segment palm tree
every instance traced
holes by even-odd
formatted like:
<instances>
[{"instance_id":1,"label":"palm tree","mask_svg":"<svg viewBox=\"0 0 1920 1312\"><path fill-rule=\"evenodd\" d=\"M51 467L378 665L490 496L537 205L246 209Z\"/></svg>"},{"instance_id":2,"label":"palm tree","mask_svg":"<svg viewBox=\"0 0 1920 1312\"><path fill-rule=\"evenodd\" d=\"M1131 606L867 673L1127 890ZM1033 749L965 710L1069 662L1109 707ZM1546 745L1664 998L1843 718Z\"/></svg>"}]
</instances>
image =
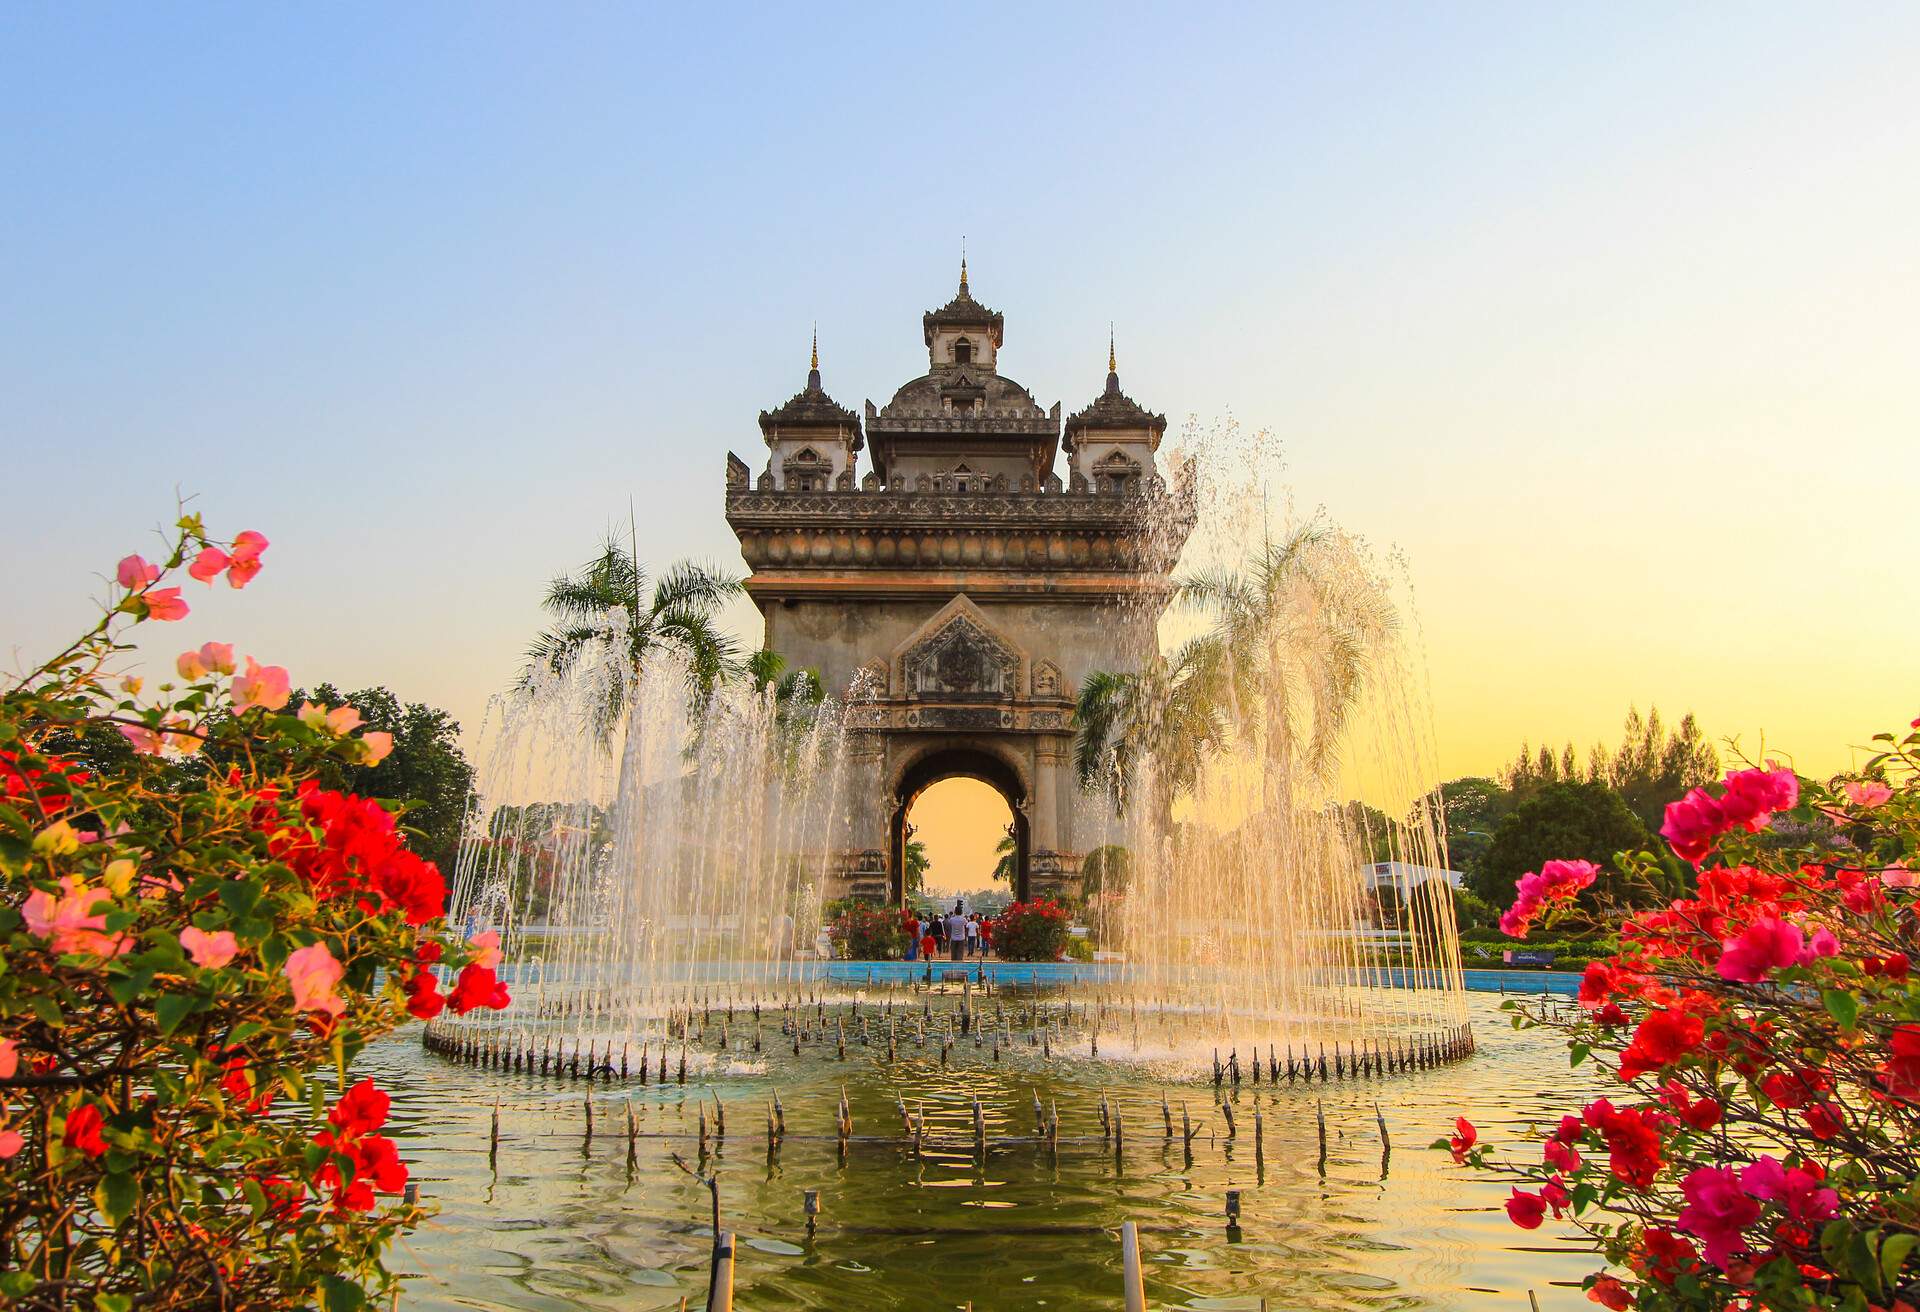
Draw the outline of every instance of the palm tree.
<instances>
[{"instance_id":1,"label":"palm tree","mask_svg":"<svg viewBox=\"0 0 1920 1312\"><path fill-rule=\"evenodd\" d=\"M1017 858L1017 840L1010 830L996 845L995 850L999 857L991 876L995 880L1007 883L1010 888L1014 886Z\"/></svg>"},{"instance_id":2,"label":"palm tree","mask_svg":"<svg viewBox=\"0 0 1920 1312\"><path fill-rule=\"evenodd\" d=\"M1169 812L1174 797L1191 789L1206 758L1226 742L1230 728L1223 682L1228 676L1225 647L1215 635L1207 635L1188 641L1170 657L1156 656L1144 671L1129 673L1094 671L1083 681L1076 703L1075 766L1083 788L1107 787L1120 811L1144 802L1152 815Z\"/></svg>"},{"instance_id":3,"label":"palm tree","mask_svg":"<svg viewBox=\"0 0 1920 1312\"><path fill-rule=\"evenodd\" d=\"M1124 809L1129 791L1145 786L1157 811L1169 813L1173 798L1193 788L1206 758L1236 735L1265 731L1269 751L1323 776L1336 764L1341 729L1364 689L1374 657L1397 623L1390 603L1345 554L1344 543L1323 525L1311 524L1264 548L1244 571L1205 571L1176 581L1176 602L1213 615L1211 630L1137 673L1091 672L1083 682L1076 709L1075 765L1084 788L1108 787ZM1150 779L1137 778L1147 760L1154 766Z\"/></svg>"},{"instance_id":4,"label":"palm tree","mask_svg":"<svg viewBox=\"0 0 1920 1312\"><path fill-rule=\"evenodd\" d=\"M824 684L817 670L810 668L788 670L783 656L773 650L763 648L750 653L742 664L742 669L756 696L773 701L774 736L785 767L790 770L799 764L803 743L825 698ZM703 717L699 729L704 734L707 720Z\"/></svg>"},{"instance_id":5,"label":"palm tree","mask_svg":"<svg viewBox=\"0 0 1920 1312\"><path fill-rule=\"evenodd\" d=\"M919 896L923 890L925 876L930 868L930 864L923 841L913 838L906 845L904 853L904 896Z\"/></svg>"},{"instance_id":6,"label":"palm tree","mask_svg":"<svg viewBox=\"0 0 1920 1312\"><path fill-rule=\"evenodd\" d=\"M670 648L687 658L691 691L702 698L739 667L736 641L716 626L717 612L744 588L740 579L704 565L682 560L652 582L629 548L610 533L598 554L576 574L555 577L541 604L562 626L540 635L530 648L519 686L528 687L545 671L564 674L594 642L606 638L608 612L624 611L629 660L636 671L650 651ZM603 737L610 736L624 709L624 691L619 680L611 680L606 702L596 709L596 723Z\"/></svg>"}]
</instances>

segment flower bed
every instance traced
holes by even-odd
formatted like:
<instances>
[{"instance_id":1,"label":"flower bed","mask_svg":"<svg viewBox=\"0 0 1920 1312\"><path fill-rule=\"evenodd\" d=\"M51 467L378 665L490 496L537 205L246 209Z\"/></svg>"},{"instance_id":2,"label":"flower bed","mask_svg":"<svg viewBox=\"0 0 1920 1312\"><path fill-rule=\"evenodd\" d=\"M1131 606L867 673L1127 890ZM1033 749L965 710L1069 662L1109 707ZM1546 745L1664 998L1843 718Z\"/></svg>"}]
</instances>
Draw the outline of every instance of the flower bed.
<instances>
[{"instance_id":1,"label":"flower bed","mask_svg":"<svg viewBox=\"0 0 1920 1312\"><path fill-rule=\"evenodd\" d=\"M997 954L1004 960L1050 962L1060 960L1068 939L1069 913L1066 907L1043 896L1026 902L1015 902L993 921L992 940Z\"/></svg>"}]
</instances>

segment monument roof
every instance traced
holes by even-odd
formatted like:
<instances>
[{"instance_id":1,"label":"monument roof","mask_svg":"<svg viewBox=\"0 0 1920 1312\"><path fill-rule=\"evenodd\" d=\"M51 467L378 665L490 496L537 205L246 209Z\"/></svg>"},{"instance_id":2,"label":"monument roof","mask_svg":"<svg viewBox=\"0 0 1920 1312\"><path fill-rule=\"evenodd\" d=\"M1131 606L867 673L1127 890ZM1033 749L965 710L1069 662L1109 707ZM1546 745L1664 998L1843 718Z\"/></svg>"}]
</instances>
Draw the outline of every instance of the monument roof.
<instances>
[{"instance_id":1,"label":"monument roof","mask_svg":"<svg viewBox=\"0 0 1920 1312\"><path fill-rule=\"evenodd\" d=\"M1044 418L1045 414L1026 387L985 367L947 367L911 380L899 388L877 415L882 419L931 417L944 414L943 397L964 396L976 399L977 407L971 414L976 419L1014 418L1025 419Z\"/></svg>"},{"instance_id":2,"label":"monument roof","mask_svg":"<svg viewBox=\"0 0 1920 1312\"><path fill-rule=\"evenodd\" d=\"M926 343L931 345L936 327L980 327L990 332L996 348L1002 344L1004 321L1003 315L975 300L970 293L965 262L963 258L959 285L956 296L944 306L923 314L923 332Z\"/></svg>"},{"instance_id":3,"label":"monument roof","mask_svg":"<svg viewBox=\"0 0 1920 1312\"><path fill-rule=\"evenodd\" d=\"M859 419L854 411L835 402L824 390L819 369L816 339L806 386L776 409L760 412L759 423L764 434L770 435L774 428L798 428L803 427L834 428L851 427L858 431Z\"/></svg>"},{"instance_id":4,"label":"monument roof","mask_svg":"<svg viewBox=\"0 0 1920 1312\"><path fill-rule=\"evenodd\" d=\"M1165 432L1166 416L1148 411L1123 392L1117 374L1117 359L1110 339L1109 370L1104 391L1088 406L1070 416L1064 426L1068 450L1072 449L1073 434L1081 431L1148 430L1157 437Z\"/></svg>"}]
</instances>

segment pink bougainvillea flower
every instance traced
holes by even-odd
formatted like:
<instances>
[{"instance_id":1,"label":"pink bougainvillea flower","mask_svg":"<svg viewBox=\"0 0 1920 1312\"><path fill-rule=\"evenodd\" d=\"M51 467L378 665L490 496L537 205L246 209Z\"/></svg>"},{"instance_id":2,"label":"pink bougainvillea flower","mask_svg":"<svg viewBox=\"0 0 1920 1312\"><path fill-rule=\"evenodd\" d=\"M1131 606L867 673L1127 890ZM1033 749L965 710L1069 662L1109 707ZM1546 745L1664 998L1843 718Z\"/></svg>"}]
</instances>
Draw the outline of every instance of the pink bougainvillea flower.
<instances>
[{"instance_id":1,"label":"pink bougainvillea flower","mask_svg":"<svg viewBox=\"0 0 1920 1312\"><path fill-rule=\"evenodd\" d=\"M0 1160L9 1160L18 1154L24 1146L24 1138L19 1132L11 1130L0 1130Z\"/></svg>"},{"instance_id":2,"label":"pink bougainvillea flower","mask_svg":"<svg viewBox=\"0 0 1920 1312\"><path fill-rule=\"evenodd\" d=\"M475 935L468 940L469 946L475 949L474 963L491 970L498 966L502 956L499 945L500 939L498 932L494 930L487 930ZM1472 1135L1472 1126L1462 1119L1456 1124L1465 1127L1465 1133Z\"/></svg>"},{"instance_id":3,"label":"pink bougainvillea flower","mask_svg":"<svg viewBox=\"0 0 1920 1312\"><path fill-rule=\"evenodd\" d=\"M381 731L371 731L361 735L358 741L362 744L361 758L364 765L376 765L383 760L391 753L393 746L391 733Z\"/></svg>"},{"instance_id":4,"label":"pink bougainvillea flower","mask_svg":"<svg viewBox=\"0 0 1920 1312\"><path fill-rule=\"evenodd\" d=\"M225 930L209 932L190 926L180 932L179 941L196 965L205 968L218 968L227 965L239 951L237 941L232 932Z\"/></svg>"},{"instance_id":5,"label":"pink bougainvillea flower","mask_svg":"<svg viewBox=\"0 0 1920 1312\"><path fill-rule=\"evenodd\" d=\"M1676 1226L1702 1240L1707 1260L1724 1269L1731 1258L1749 1251L1742 1232L1758 1220L1762 1211L1759 1201L1742 1189L1734 1168L1723 1167L1697 1167L1682 1180L1681 1187L1688 1204L1677 1214Z\"/></svg>"},{"instance_id":6,"label":"pink bougainvillea flower","mask_svg":"<svg viewBox=\"0 0 1920 1312\"><path fill-rule=\"evenodd\" d=\"M229 644L209 641L199 649L199 656L201 661L211 673L226 675L234 673L236 666L233 646Z\"/></svg>"},{"instance_id":7,"label":"pink bougainvillea flower","mask_svg":"<svg viewBox=\"0 0 1920 1312\"><path fill-rule=\"evenodd\" d=\"M1725 791L1719 803L1721 811L1731 825L1744 827L1753 833L1765 828L1774 812L1790 809L1797 803L1799 791L1798 780L1791 770L1769 762L1767 768L1732 772L1725 778Z\"/></svg>"},{"instance_id":8,"label":"pink bougainvillea flower","mask_svg":"<svg viewBox=\"0 0 1920 1312\"><path fill-rule=\"evenodd\" d=\"M1920 876L1911 871L1903 862L1894 862L1885 867L1880 874L1880 881L1883 886L1891 888L1910 888L1920 885Z\"/></svg>"},{"instance_id":9,"label":"pink bougainvillea flower","mask_svg":"<svg viewBox=\"0 0 1920 1312\"><path fill-rule=\"evenodd\" d=\"M1694 788L1679 800L1668 804L1665 809L1661 833L1669 842L1675 853L1683 859L1698 864L1711 852L1714 842L1729 826L1716 800L1703 788Z\"/></svg>"},{"instance_id":10,"label":"pink bougainvillea flower","mask_svg":"<svg viewBox=\"0 0 1920 1312\"><path fill-rule=\"evenodd\" d=\"M1856 806L1867 809L1876 808L1885 804L1892 796L1892 789L1883 782L1870 781L1848 781L1843 786L1845 792L1850 801Z\"/></svg>"},{"instance_id":11,"label":"pink bougainvillea flower","mask_svg":"<svg viewBox=\"0 0 1920 1312\"><path fill-rule=\"evenodd\" d=\"M1837 1214L1839 1196L1833 1189L1823 1187L1824 1173L1815 1168L1799 1167L1790 1168L1773 1156L1762 1156L1740 1172L1740 1184L1745 1191L1759 1199L1779 1204L1797 1221L1808 1223L1824 1222Z\"/></svg>"},{"instance_id":12,"label":"pink bougainvillea flower","mask_svg":"<svg viewBox=\"0 0 1920 1312\"><path fill-rule=\"evenodd\" d=\"M9 1039L0 1039L0 1079L9 1079L15 1075L18 1065L18 1053L16 1041Z\"/></svg>"},{"instance_id":13,"label":"pink bougainvillea flower","mask_svg":"<svg viewBox=\"0 0 1920 1312\"><path fill-rule=\"evenodd\" d=\"M311 701L304 701L295 713L298 720L307 727L318 730L325 728L327 708Z\"/></svg>"},{"instance_id":14,"label":"pink bougainvillea flower","mask_svg":"<svg viewBox=\"0 0 1920 1312\"><path fill-rule=\"evenodd\" d=\"M267 539L257 531L247 530L238 535L234 541L228 568L228 579L231 587L237 589L245 587L262 569L260 557L269 544Z\"/></svg>"},{"instance_id":15,"label":"pink bougainvillea flower","mask_svg":"<svg viewBox=\"0 0 1920 1312\"><path fill-rule=\"evenodd\" d=\"M293 989L294 1010L322 1012L330 1016L339 1016L345 1009L345 1003L335 995L335 989L344 974L344 967L333 956L325 944L317 943L292 951L282 969Z\"/></svg>"},{"instance_id":16,"label":"pink bougainvillea flower","mask_svg":"<svg viewBox=\"0 0 1920 1312\"><path fill-rule=\"evenodd\" d=\"M359 711L351 705L343 705L329 710L325 716L325 724L328 731L337 736L345 736L361 726L364 721Z\"/></svg>"},{"instance_id":17,"label":"pink bougainvillea flower","mask_svg":"<svg viewBox=\"0 0 1920 1312\"><path fill-rule=\"evenodd\" d=\"M1739 936L1723 941L1721 955L1714 968L1721 978L1736 982L1757 983L1765 981L1772 972L1801 964L1805 941L1800 929L1789 922L1765 917L1753 921Z\"/></svg>"},{"instance_id":18,"label":"pink bougainvillea flower","mask_svg":"<svg viewBox=\"0 0 1920 1312\"><path fill-rule=\"evenodd\" d=\"M176 659L176 670L180 677L189 682L196 682L206 677L210 671L199 651L189 650L180 654Z\"/></svg>"},{"instance_id":19,"label":"pink bougainvillea flower","mask_svg":"<svg viewBox=\"0 0 1920 1312\"><path fill-rule=\"evenodd\" d=\"M189 575L197 580L210 585L221 572L229 567L230 558L226 552L216 547L208 546L200 551L188 568Z\"/></svg>"},{"instance_id":20,"label":"pink bougainvillea flower","mask_svg":"<svg viewBox=\"0 0 1920 1312\"><path fill-rule=\"evenodd\" d=\"M155 621L172 622L184 619L189 613L190 608L184 600L178 587L151 589L144 594L147 617Z\"/></svg>"},{"instance_id":21,"label":"pink bougainvillea flower","mask_svg":"<svg viewBox=\"0 0 1920 1312\"><path fill-rule=\"evenodd\" d=\"M135 753L146 755L159 755L162 749L162 739L159 733L142 725L120 724L115 727L131 746Z\"/></svg>"},{"instance_id":22,"label":"pink bougainvillea flower","mask_svg":"<svg viewBox=\"0 0 1920 1312\"><path fill-rule=\"evenodd\" d=\"M161 574L161 568L151 564L138 554L125 556L118 564L116 576L121 587L130 590L136 590L156 580Z\"/></svg>"},{"instance_id":23,"label":"pink bougainvillea flower","mask_svg":"<svg viewBox=\"0 0 1920 1312\"><path fill-rule=\"evenodd\" d=\"M1542 1195L1525 1191L1514 1187L1505 1205L1507 1213L1514 1224L1524 1229L1537 1229L1541 1225L1548 1204Z\"/></svg>"},{"instance_id":24,"label":"pink bougainvillea flower","mask_svg":"<svg viewBox=\"0 0 1920 1312\"><path fill-rule=\"evenodd\" d=\"M1806 949L1803 955L1804 960L1829 958L1839 955L1841 945L1835 934L1825 926L1816 926L1808 937Z\"/></svg>"},{"instance_id":25,"label":"pink bougainvillea flower","mask_svg":"<svg viewBox=\"0 0 1920 1312\"><path fill-rule=\"evenodd\" d=\"M232 694L235 710L241 712L257 707L271 711L277 711L284 707L290 699L290 678L284 667L272 666L261 667L253 657L247 657L245 673L235 676L232 685Z\"/></svg>"},{"instance_id":26,"label":"pink bougainvillea flower","mask_svg":"<svg viewBox=\"0 0 1920 1312\"><path fill-rule=\"evenodd\" d=\"M111 897L103 891L91 888L69 876L62 879L62 893L57 897L37 888L29 894L21 908L27 928L35 936L49 941L57 953L103 956L120 956L133 949L135 941L126 935L109 935L104 932L107 908L111 906Z\"/></svg>"}]
</instances>

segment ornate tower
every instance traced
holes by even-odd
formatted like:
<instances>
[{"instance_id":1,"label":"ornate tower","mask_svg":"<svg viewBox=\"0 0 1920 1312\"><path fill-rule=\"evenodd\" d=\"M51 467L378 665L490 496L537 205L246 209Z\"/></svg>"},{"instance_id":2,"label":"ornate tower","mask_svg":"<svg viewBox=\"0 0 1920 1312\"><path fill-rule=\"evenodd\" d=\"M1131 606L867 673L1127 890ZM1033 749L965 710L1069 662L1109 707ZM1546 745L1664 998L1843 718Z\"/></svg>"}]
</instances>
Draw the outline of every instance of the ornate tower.
<instances>
[{"instance_id":1,"label":"ornate tower","mask_svg":"<svg viewBox=\"0 0 1920 1312\"><path fill-rule=\"evenodd\" d=\"M1003 793L1014 816L1018 893L1073 891L1083 851L1099 838L1099 802L1080 796L1072 765L1074 694L1089 671L1135 669L1153 654L1170 572L1194 520L1189 486L1170 492L1154 462L1165 422L1122 395L1110 358L1108 392L1066 424L1072 487L1053 472L1063 438L1059 404L1043 411L1030 392L999 372L1004 318L971 297L964 264L957 296L922 317L929 371L899 387L885 407L866 406L864 428L820 389L817 369L804 392L760 419L770 464L752 488L744 462L728 455L727 517L751 572L746 589L765 617L765 643L795 666L819 669L830 693L855 697L851 824L837 858L843 893L900 899L906 811L921 789L955 774L979 778ZM873 468L856 484L852 465L864 439Z\"/></svg>"}]
</instances>

